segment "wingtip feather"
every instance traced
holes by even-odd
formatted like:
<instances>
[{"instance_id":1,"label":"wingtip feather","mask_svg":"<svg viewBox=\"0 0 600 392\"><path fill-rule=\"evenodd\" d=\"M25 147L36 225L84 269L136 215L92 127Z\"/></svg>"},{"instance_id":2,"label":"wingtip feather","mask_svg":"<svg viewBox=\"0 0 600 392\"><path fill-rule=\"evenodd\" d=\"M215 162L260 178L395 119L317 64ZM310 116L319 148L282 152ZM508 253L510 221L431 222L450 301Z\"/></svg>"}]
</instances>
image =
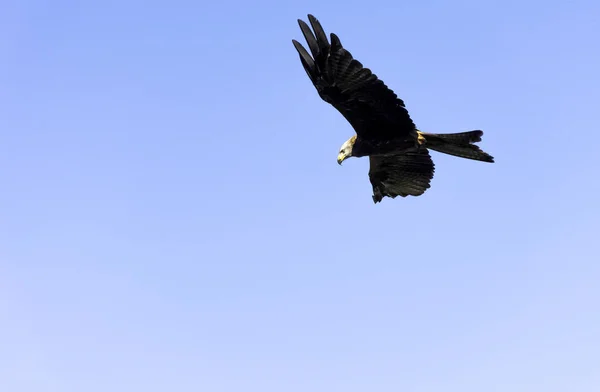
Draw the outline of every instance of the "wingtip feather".
<instances>
[{"instance_id":1,"label":"wingtip feather","mask_svg":"<svg viewBox=\"0 0 600 392\"><path fill-rule=\"evenodd\" d=\"M313 57L316 59L319 53L319 45L315 36L310 28L307 23L301 20L298 20L299 25L305 39L311 52Z\"/></svg>"},{"instance_id":2,"label":"wingtip feather","mask_svg":"<svg viewBox=\"0 0 600 392\"><path fill-rule=\"evenodd\" d=\"M292 39L293 44L297 51L300 57L301 62L310 79L314 82L315 77L317 72L315 63L313 59L307 51L302 45L301 43L294 39Z\"/></svg>"},{"instance_id":3,"label":"wingtip feather","mask_svg":"<svg viewBox=\"0 0 600 392\"><path fill-rule=\"evenodd\" d=\"M334 33L330 33L331 41L331 48L332 52L334 52L342 48L342 45L340 40L338 36Z\"/></svg>"}]
</instances>

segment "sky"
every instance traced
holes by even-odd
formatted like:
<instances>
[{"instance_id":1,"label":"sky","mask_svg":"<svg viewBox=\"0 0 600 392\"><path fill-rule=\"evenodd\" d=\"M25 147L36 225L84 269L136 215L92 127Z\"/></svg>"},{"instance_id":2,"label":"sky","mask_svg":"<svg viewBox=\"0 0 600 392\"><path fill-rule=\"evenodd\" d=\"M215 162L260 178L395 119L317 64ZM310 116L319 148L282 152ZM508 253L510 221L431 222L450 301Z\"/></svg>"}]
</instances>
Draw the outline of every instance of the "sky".
<instances>
[{"instance_id":1,"label":"sky","mask_svg":"<svg viewBox=\"0 0 600 392\"><path fill-rule=\"evenodd\" d=\"M4 0L0 10L0 390L13 392L198 391L222 392L391 391L398 392L597 391L600 384L600 285L599 131L600 83L600 4L594 0L554 1L298 1L104 1L100 2ZM481 146L497 160L493 165L432 153L437 169L430 189L421 197L372 202L367 158L349 159L340 167L335 163L339 146L355 132L339 113L317 96L290 40L304 41L296 20L314 13L328 33L335 32L345 47L402 98L418 127L427 132L485 131Z\"/></svg>"}]
</instances>

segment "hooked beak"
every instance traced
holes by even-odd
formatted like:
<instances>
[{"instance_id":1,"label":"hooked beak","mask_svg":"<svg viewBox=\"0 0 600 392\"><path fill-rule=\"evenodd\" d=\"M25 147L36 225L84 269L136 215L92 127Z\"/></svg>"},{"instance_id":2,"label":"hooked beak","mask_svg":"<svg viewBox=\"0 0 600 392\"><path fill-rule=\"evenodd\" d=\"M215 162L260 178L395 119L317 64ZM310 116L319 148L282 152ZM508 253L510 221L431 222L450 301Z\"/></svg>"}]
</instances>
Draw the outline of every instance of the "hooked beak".
<instances>
[{"instance_id":1,"label":"hooked beak","mask_svg":"<svg viewBox=\"0 0 600 392\"><path fill-rule=\"evenodd\" d=\"M340 166L342 163L346 158L345 154L341 153L340 153L337 158L337 161Z\"/></svg>"}]
</instances>

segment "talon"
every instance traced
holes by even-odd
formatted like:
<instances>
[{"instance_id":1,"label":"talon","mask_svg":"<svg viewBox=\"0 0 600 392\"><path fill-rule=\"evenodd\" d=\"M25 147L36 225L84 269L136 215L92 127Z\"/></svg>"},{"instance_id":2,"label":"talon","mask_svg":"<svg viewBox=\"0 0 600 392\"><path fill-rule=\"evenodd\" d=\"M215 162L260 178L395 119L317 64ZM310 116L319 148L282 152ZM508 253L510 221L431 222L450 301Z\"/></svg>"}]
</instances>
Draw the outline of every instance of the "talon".
<instances>
[{"instance_id":1,"label":"talon","mask_svg":"<svg viewBox=\"0 0 600 392\"><path fill-rule=\"evenodd\" d=\"M417 141L419 145L425 144L426 140L422 133L423 132L417 131Z\"/></svg>"}]
</instances>

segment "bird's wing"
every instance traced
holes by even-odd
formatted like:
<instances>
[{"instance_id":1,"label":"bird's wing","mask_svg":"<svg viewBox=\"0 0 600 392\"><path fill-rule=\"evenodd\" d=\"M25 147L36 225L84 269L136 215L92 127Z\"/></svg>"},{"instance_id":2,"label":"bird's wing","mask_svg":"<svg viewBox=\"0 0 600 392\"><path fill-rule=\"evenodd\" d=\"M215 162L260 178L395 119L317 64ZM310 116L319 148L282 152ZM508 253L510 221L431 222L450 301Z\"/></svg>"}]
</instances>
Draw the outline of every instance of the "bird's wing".
<instances>
[{"instance_id":1,"label":"bird's wing","mask_svg":"<svg viewBox=\"0 0 600 392\"><path fill-rule=\"evenodd\" d=\"M415 196L422 195L430 186L430 182L434 175L434 164L427 149L422 147L419 151L387 156L369 156L370 162L369 178L373 188L375 202L381 201L384 196L394 198L397 196L405 197L410 195Z\"/></svg>"},{"instance_id":2,"label":"bird's wing","mask_svg":"<svg viewBox=\"0 0 600 392\"><path fill-rule=\"evenodd\" d=\"M392 137L401 137L410 133L415 127L402 100L375 75L352 56L350 52L343 48L339 38L331 32L331 45L318 19L311 15L307 16L315 34L304 21L298 20L301 29L312 55L296 40L292 40L295 47L299 54L303 66L322 99L334 106L351 124L360 138L367 139L386 139Z\"/></svg>"}]
</instances>

